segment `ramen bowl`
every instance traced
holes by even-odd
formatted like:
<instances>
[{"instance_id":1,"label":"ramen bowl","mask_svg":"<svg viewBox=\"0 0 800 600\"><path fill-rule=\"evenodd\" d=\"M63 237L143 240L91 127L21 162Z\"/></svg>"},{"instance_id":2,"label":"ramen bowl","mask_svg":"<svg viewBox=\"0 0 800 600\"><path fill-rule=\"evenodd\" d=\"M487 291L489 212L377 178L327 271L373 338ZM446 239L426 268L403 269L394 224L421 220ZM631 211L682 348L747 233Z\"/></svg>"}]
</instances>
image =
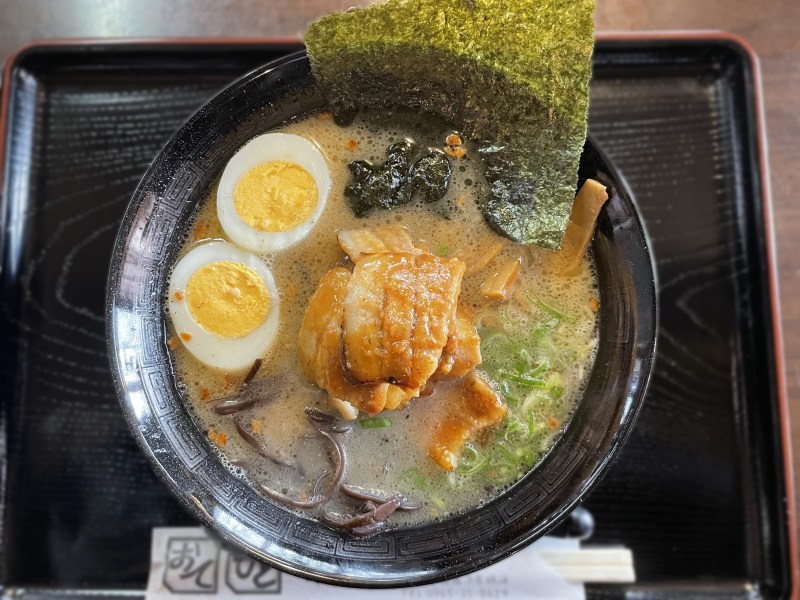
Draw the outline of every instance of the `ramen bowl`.
<instances>
[{"instance_id":1,"label":"ramen bowl","mask_svg":"<svg viewBox=\"0 0 800 600\"><path fill-rule=\"evenodd\" d=\"M543 535L563 520L610 466L631 429L643 400L654 355L656 327L656 303L654 275L644 229L624 182L590 137L581 156L579 183L592 176L606 183L612 196L600 215L592 246L600 293L598 354L586 388L561 436L534 469L496 498L466 513L419 527L390 529L363 541L271 502L224 466L183 403L168 352L165 296L170 272L198 206L234 152L249 139L294 117L322 108L325 102L314 80L305 54L301 52L265 65L229 86L203 106L170 140L153 161L130 202L115 243L107 289L107 330L112 377L125 416L141 449L169 489L198 520L247 553L286 572L322 582L361 587L392 587L430 583L467 574L502 559Z\"/></svg>"}]
</instances>

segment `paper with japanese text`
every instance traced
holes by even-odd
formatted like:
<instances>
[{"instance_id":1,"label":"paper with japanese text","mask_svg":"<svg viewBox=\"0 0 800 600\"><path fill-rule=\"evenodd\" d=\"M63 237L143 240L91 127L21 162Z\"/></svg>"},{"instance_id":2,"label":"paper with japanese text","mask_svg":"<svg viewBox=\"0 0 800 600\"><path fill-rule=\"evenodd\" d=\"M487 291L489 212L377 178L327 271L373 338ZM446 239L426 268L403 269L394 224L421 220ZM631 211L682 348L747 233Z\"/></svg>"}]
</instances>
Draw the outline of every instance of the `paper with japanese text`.
<instances>
[{"instance_id":1,"label":"paper with japanese text","mask_svg":"<svg viewBox=\"0 0 800 600\"><path fill-rule=\"evenodd\" d=\"M252 559L240 552L222 547L216 537L203 527L183 527L179 528L155 528L153 532L150 571L146 596L147 600L234 598L238 596L306 600L357 600L361 598L373 600L420 600L521 599L584 600L584 585L567 582L539 556L540 551L576 550L579 546L578 541L544 537L520 552L486 569L450 581L424 586L387 590L366 590L324 585L286 574Z\"/></svg>"}]
</instances>

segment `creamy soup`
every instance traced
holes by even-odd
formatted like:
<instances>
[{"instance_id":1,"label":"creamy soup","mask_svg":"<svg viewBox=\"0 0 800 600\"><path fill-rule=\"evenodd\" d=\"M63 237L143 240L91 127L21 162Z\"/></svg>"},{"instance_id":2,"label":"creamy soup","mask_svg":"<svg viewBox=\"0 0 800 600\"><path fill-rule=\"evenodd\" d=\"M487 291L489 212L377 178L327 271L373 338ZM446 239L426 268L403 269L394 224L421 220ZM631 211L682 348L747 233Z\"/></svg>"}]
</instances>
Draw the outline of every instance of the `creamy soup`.
<instances>
[{"instance_id":1,"label":"creamy soup","mask_svg":"<svg viewBox=\"0 0 800 600\"><path fill-rule=\"evenodd\" d=\"M457 257L467 265L457 302L470 316L480 336L481 364L475 368L489 379L508 407L503 422L465 443L455 469L446 471L432 460L429 451L436 426L453 410L462 391L458 379L437 381L428 394L411 400L404 408L367 416L363 411L340 438L347 455L343 482L388 496L399 492L419 509L392 513L388 523L394 527L417 525L464 512L486 503L534 467L564 428L581 394L594 360L597 337L598 294L591 260L587 254L571 277L555 272L549 251L513 243L495 234L486 224L479 206L488 193L480 158L467 141L448 152L452 173L444 198L429 203L419 198L390 210L377 208L358 219L343 191L352 179L348 164L357 159L382 163L388 146L409 137L420 147L446 148L452 129L442 122L410 113L362 114L348 127L337 126L327 113L316 113L286 124L277 131L295 134L312 141L322 151L331 175L330 195L320 218L304 238L288 248L258 254L272 273L280 304L277 332L253 380L241 391L244 374L208 368L185 349L174 326L170 326L170 347L184 400L223 462L238 476L292 498L311 498L331 477L331 444L311 426L304 410L310 406L337 416L327 403L328 394L305 376L298 361L297 340L306 307L324 274L346 258L336 238L339 230L399 225L407 229L417 246L439 257ZM228 240L217 218L215 186L201 205L180 256L209 240ZM482 287L490 276L516 260L522 266L505 299L488 298ZM214 409L220 398L241 394L257 400L253 405L232 415L219 415ZM327 514L352 515L361 510L352 498L336 493L324 508ZM241 434L242 429L289 467L259 456ZM317 511L299 511L313 519Z\"/></svg>"}]
</instances>

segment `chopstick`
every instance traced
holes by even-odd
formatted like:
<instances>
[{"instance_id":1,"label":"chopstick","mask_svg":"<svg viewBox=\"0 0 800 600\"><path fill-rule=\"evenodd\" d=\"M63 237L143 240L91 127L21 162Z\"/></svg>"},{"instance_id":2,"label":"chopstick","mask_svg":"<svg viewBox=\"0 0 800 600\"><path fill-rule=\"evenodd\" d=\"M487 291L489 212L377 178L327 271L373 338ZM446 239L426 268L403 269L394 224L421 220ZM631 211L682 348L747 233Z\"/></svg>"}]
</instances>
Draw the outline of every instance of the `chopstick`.
<instances>
[{"instance_id":1,"label":"chopstick","mask_svg":"<svg viewBox=\"0 0 800 600\"><path fill-rule=\"evenodd\" d=\"M633 557L631 551L625 548L584 548L577 550L543 550L538 553L539 557L556 571L560 576L569 581L575 582L598 583L626 583L635 582L635 572L633 566Z\"/></svg>"}]
</instances>

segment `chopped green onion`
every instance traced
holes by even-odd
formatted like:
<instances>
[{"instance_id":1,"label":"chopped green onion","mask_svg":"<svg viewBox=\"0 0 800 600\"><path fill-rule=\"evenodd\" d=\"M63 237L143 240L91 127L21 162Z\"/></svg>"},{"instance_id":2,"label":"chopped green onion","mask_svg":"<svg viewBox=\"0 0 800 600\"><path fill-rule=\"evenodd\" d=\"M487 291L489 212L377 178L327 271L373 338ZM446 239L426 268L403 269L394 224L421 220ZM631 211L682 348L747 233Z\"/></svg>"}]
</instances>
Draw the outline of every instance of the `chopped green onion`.
<instances>
[{"instance_id":1,"label":"chopped green onion","mask_svg":"<svg viewBox=\"0 0 800 600\"><path fill-rule=\"evenodd\" d=\"M512 365L515 371L520 374L525 374L528 370L530 366L527 362L520 360L516 360L518 361L514 361Z\"/></svg>"},{"instance_id":2,"label":"chopped green onion","mask_svg":"<svg viewBox=\"0 0 800 600\"><path fill-rule=\"evenodd\" d=\"M431 496L431 500L436 507L440 509L444 509L445 505L445 501L440 498L436 496Z\"/></svg>"},{"instance_id":3,"label":"chopped green onion","mask_svg":"<svg viewBox=\"0 0 800 600\"><path fill-rule=\"evenodd\" d=\"M551 333L551 329L547 327L538 327L532 331L532 336L537 342L540 341Z\"/></svg>"},{"instance_id":4,"label":"chopped green onion","mask_svg":"<svg viewBox=\"0 0 800 600\"><path fill-rule=\"evenodd\" d=\"M412 468L405 471L401 474L402 478L408 481L413 485L420 489L425 490L430 488L431 486L426 477L419 468Z\"/></svg>"},{"instance_id":5,"label":"chopped green onion","mask_svg":"<svg viewBox=\"0 0 800 600\"><path fill-rule=\"evenodd\" d=\"M488 462L487 458L481 456L477 449L471 444L467 443L463 448L461 458L458 465L457 470L462 476L470 476L481 471Z\"/></svg>"},{"instance_id":6,"label":"chopped green onion","mask_svg":"<svg viewBox=\"0 0 800 600\"><path fill-rule=\"evenodd\" d=\"M513 406L518 405L520 401L519 397L511 393L507 382L504 381L500 383L500 390L501 394L507 403Z\"/></svg>"},{"instance_id":7,"label":"chopped green onion","mask_svg":"<svg viewBox=\"0 0 800 600\"><path fill-rule=\"evenodd\" d=\"M496 342L502 344L506 344L509 340L507 335L498 329L492 328L479 328L478 333L480 338L481 348L483 352L490 345Z\"/></svg>"},{"instance_id":8,"label":"chopped green onion","mask_svg":"<svg viewBox=\"0 0 800 600\"><path fill-rule=\"evenodd\" d=\"M535 435L536 427L536 422L534 412L530 411L528 414L528 437L527 441L531 441Z\"/></svg>"},{"instance_id":9,"label":"chopped green onion","mask_svg":"<svg viewBox=\"0 0 800 600\"><path fill-rule=\"evenodd\" d=\"M573 348L555 347L554 337L560 337L568 332L557 330L567 323L574 323L580 315L573 315L557 303L545 298L537 298L535 294L525 294L535 315L530 328L521 328L515 325L519 320L512 317L509 303L493 311L485 309L479 324L484 369L497 385L498 390L509 406L510 412L502 425L492 435L490 444L483 448L466 444L458 466L453 473L454 478L464 482L471 476L478 476L495 485L505 485L536 463L544 446L554 435L544 416L548 414L562 414L564 407L558 405L565 394L565 375L577 358L577 351Z\"/></svg>"},{"instance_id":10,"label":"chopped green onion","mask_svg":"<svg viewBox=\"0 0 800 600\"><path fill-rule=\"evenodd\" d=\"M527 348L521 348L519 351L519 355L521 359L525 361L528 365L532 365L534 361L533 362L533 358Z\"/></svg>"},{"instance_id":11,"label":"chopped green onion","mask_svg":"<svg viewBox=\"0 0 800 600\"><path fill-rule=\"evenodd\" d=\"M521 461L526 467L530 467L536 460L539 454L534 450L530 448L526 448L518 450L518 454Z\"/></svg>"},{"instance_id":12,"label":"chopped green onion","mask_svg":"<svg viewBox=\"0 0 800 600\"><path fill-rule=\"evenodd\" d=\"M538 378L539 375L543 374L546 369L548 365L543 362L534 369L526 374L529 378Z\"/></svg>"},{"instance_id":13,"label":"chopped green onion","mask_svg":"<svg viewBox=\"0 0 800 600\"><path fill-rule=\"evenodd\" d=\"M499 375L504 378L529 388L543 388L546 386L546 382L541 379L537 379L521 375L517 375L513 373L503 372Z\"/></svg>"},{"instance_id":14,"label":"chopped green onion","mask_svg":"<svg viewBox=\"0 0 800 600\"><path fill-rule=\"evenodd\" d=\"M514 437L524 441L528 434L527 426L513 416L506 419L505 430L503 434L504 441L510 442Z\"/></svg>"},{"instance_id":15,"label":"chopped green onion","mask_svg":"<svg viewBox=\"0 0 800 600\"><path fill-rule=\"evenodd\" d=\"M361 426L366 429L371 429L389 427L393 424L390 418L384 417L377 417L375 418L370 418L364 419L360 421Z\"/></svg>"},{"instance_id":16,"label":"chopped green onion","mask_svg":"<svg viewBox=\"0 0 800 600\"><path fill-rule=\"evenodd\" d=\"M491 467L486 470L485 477L491 482L499 484L505 483L518 474L518 468L514 465L503 463L496 464L492 464Z\"/></svg>"},{"instance_id":17,"label":"chopped green onion","mask_svg":"<svg viewBox=\"0 0 800 600\"><path fill-rule=\"evenodd\" d=\"M515 453L507 446L503 443L499 443L495 445L506 460L509 466L516 467L518 464L519 460Z\"/></svg>"},{"instance_id":18,"label":"chopped green onion","mask_svg":"<svg viewBox=\"0 0 800 600\"><path fill-rule=\"evenodd\" d=\"M470 466L464 466L459 468L459 473L464 476L471 476L482 471L486 467L489 462L487 458L483 457L478 461L474 464Z\"/></svg>"},{"instance_id":19,"label":"chopped green onion","mask_svg":"<svg viewBox=\"0 0 800 600\"><path fill-rule=\"evenodd\" d=\"M559 372L553 372L548 376L545 388L547 391L550 398L554 400L559 400L564 393L563 378Z\"/></svg>"},{"instance_id":20,"label":"chopped green onion","mask_svg":"<svg viewBox=\"0 0 800 600\"><path fill-rule=\"evenodd\" d=\"M461 458L461 464L473 463L477 461L480 455L477 449L470 443L466 443L463 448Z\"/></svg>"},{"instance_id":21,"label":"chopped green onion","mask_svg":"<svg viewBox=\"0 0 800 600\"><path fill-rule=\"evenodd\" d=\"M559 307L552 302L548 304L539 298L534 298L532 302L537 308L559 320L574 321L574 317L570 316Z\"/></svg>"},{"instance_id":22,"label":"chopped green onion","mask_svg":"<svg viewBox=\"0 0 800 600\"><path fill-rule=\"evenodd\" d=\"M450 253L450 249L447 245L442 245L437 249L437 253L441 256L445 256Z\"/></svg>"}]
</instances>

